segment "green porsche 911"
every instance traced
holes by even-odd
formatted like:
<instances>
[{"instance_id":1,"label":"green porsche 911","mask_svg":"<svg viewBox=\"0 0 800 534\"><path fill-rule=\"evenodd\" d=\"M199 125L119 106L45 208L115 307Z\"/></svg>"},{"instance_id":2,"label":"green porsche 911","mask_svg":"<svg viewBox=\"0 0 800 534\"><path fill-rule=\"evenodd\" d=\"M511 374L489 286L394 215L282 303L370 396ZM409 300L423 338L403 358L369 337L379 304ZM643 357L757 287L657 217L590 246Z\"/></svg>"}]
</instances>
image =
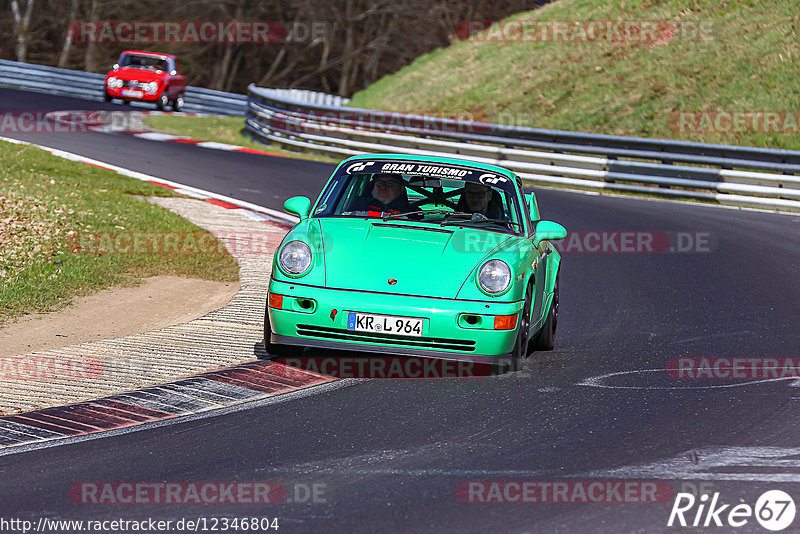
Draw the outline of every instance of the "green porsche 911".
<instances>
[{"instance_id":1,"label":"green porsche 911","mask_svg":"<svg viewBox=\"0 0 800 534\"><path fill-rule=\"evenodd\" d=\"M566 237L564 226L541 219L534 194L523 194L521 179L504 168L451 158L388 154L350 157L339 164L314 204L307 197L294 197L284 202L285 211L298 215L301 221L289 231L275 253L265 315L264 342L268 354L295 357L307 347L488 362L508 358L517 363L532 350L552 350L558 320L560 254L547 241Z\"/></svg>"}]
</instances>

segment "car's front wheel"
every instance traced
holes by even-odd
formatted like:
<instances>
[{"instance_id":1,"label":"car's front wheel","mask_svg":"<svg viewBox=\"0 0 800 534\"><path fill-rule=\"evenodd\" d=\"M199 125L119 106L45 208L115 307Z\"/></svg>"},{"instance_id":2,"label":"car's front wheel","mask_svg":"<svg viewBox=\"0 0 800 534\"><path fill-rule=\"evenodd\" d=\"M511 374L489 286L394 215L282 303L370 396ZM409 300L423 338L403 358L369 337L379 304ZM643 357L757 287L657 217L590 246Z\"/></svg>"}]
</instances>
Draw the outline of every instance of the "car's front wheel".
<instances>
[{"instance_id":1,"label":"car's front wheel","mask_svg":"<svg viewBox=\"0 0 800 534\"><path fill-rule=\"evenodd\" d=\"M268 308L265 308L264 329L264 347L267 353L272 356L287 357L296 357L301 355L305 347L298 346L273 344L270 340L271 336L271 327Z\"/></svg>"},{"instance_id":2,"label":"car's front wheel","mask_svg":"<svg viewBox=\"0 0 800 534\"><path fill-rule=\"evenodd\" d=\"M112 101L112 97L108 92L104 92L104 99L106 102L110 102Z\"/></svg>"},{"instance_id":3,"label":"car's front wheel","mask_svg":"<svg viewBox=\"0 0 800 534\"><path fill-rule=\"evenodd\" d=\"M159 97L156 103L157 109L163 111L168 104L169 102L167 93L167 89L165 89Z\"/></svg>"},{"instance_id":4,"label":"car's front wheel","mask_svg":"<svg viewBox=\"0 0 800 534\"><path fill-rule=\"evenodd\" d=\"M547 318L534 344L534 349L541 351L548 351L554 348L555 337L558 319L559 299L559 277L557 274L555 283L552 302L548 314Z\"/></svg>"},{"instance_id":5,"label":"car's front wheel","mask_svg":"<svg viewBox=\"0 0 800 534\"><path fill-rule=\"evenodd\" d=\"M522 364L522 360L527 357L528 352L530 329L531 302L532 300L532 287L529 283L526 290L524 307L519 320L518 333L512 356L511 366L511 370L519 370Z\"/></svg>"}]
</instances>

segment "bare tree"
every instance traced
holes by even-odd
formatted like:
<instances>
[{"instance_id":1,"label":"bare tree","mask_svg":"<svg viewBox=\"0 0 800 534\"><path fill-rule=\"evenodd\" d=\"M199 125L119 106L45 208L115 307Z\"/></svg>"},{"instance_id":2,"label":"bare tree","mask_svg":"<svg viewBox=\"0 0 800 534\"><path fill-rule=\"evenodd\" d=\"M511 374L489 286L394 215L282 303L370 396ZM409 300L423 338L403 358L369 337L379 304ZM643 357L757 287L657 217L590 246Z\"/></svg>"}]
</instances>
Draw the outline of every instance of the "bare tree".
<instances>
[{"instance_id":1,"label":"bare tree","mask_svg":"<svg viewBox=\"0 0 800 534\"><path fill-rule=\"evenodd\" d=\"M30 36L30 26L35 0L12 0L11 5L14 22L14 32L16 36L16 45L15 49L17 61L25 62L27 58L28 47Z\"/></svg>"},{"instance_id":2,"label":"bare tree","mask_svg":"<svg viewBox=\"0 0 800 534\"><path fill-rule=\"evenodd\" d=\"M95 56L97 45L92 39L86 45L86 49L84 55L84 64L86 71L93 72L97 69L96 54ZM89 15L89 21L94 22L98 20L98 0L90 0Z\"/></svg>"},{"instance_id":3,"label":"bare tree","mask_svg":"<svg viewBox=\"0 0 800 534\"><path fill-rule=\"evenodd\" d=\"M132 48L176 54L189 84L243 92L249 83L275 87L292 87L327 91L348 96L408 64L420 55L450 44L457 36L456 28L466 20L500 19L517 12L535 8L542 0L344 0L191 0L0 0L0 5L10 3L11 10L0 9L0 35L11 35L13 39L0 39L0 56L98 72L112 64L123 50ZM68 32L71 23L78 21L96 22L101 20L122 21L268 21L271 27L284 25L288 35L280 42L139 42L121 41L85 42Z\"/></svg>"},{"instance_id":4,"label":"bare tree","mask_svg":"<svg viewBox=\"0 0 800 534\"><path fill-rule=\"evenodd\" d=\"M65 34L64 43L58 61L58 67L65 68L67 64L72 46L73 40L71 31L77 18L78 10L78 0L71 0L70 12Z\"/></svg>"}]
</instances>

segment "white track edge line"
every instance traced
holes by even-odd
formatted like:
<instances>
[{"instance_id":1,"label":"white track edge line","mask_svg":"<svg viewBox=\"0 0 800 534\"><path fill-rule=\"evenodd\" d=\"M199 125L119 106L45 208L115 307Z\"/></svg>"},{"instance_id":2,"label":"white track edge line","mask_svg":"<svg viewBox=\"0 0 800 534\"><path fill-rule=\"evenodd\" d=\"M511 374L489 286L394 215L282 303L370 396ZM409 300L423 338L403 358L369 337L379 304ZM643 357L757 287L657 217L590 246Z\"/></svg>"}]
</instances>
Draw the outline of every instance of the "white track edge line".
<instances>
[{"instance_id":1,"label":"white track edge line","mask_svg":"<svg viewBox=\"0 0 800 534\"><path fill-rule=\"evenodd\" d=\"M173 187L177 189L182 189L200 194L204 196L232 204L276 218L278 222L294 224L299 223L299 218L272 209L191 186L136 171L112 164L58 149L25 141L0 136L0 140L14 144L32 146L46 151L57 157L103 167L122 175L142 181L155 182Z\"/></svg>"}]
</instances>

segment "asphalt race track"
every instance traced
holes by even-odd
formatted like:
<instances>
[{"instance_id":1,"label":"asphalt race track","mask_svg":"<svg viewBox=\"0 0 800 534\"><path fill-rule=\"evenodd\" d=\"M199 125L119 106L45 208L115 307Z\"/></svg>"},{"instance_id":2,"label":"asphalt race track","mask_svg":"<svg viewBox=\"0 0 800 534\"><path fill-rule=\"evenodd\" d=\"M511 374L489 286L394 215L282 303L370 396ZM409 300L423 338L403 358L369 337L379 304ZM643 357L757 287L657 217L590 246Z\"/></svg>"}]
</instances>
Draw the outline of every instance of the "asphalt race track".
<instances>
[{"instance_id":1,"label":"asphalt race track","mask_svg":"<svg viewBox=\"0 0 800 534\"><path fill-rule=\"evenodd\" d=\"M529 358L521 372L471 380L361 380L340 388L214 416L0 457L0 500L4 517L78 519L238 517L279 517L282 532L652 532L677 530L667 526L673 499L658 503L468 503L458 499L459 484L471 481L549 481L632 480L669 481L676 492L704 485L727 503L754 503L765 490L778 489L800 496L799 381L674 380L665 372L668 360L678 357L800 357L800 217L634 198L603 197L549 189L536 190L542 215L583 236L588 232L646 232L669 233L679 249L693 239L691 251L637 252L565 252L561 278L561 310L556 350ZM110 134L7 134L276 209L292 194L316 195L332 166L285 158L226 152ZM312 484L324 485L324 502L285 502L268 506L239 504L201 505L75 504L68 493L73 484L84 482L278 481L287 487L291 500L305 501L294 493ZM15 109L126 109L119 106L1 89L0 113ZM765 532L752 518L739 532Z\"/></svg>"}]
</instances>

